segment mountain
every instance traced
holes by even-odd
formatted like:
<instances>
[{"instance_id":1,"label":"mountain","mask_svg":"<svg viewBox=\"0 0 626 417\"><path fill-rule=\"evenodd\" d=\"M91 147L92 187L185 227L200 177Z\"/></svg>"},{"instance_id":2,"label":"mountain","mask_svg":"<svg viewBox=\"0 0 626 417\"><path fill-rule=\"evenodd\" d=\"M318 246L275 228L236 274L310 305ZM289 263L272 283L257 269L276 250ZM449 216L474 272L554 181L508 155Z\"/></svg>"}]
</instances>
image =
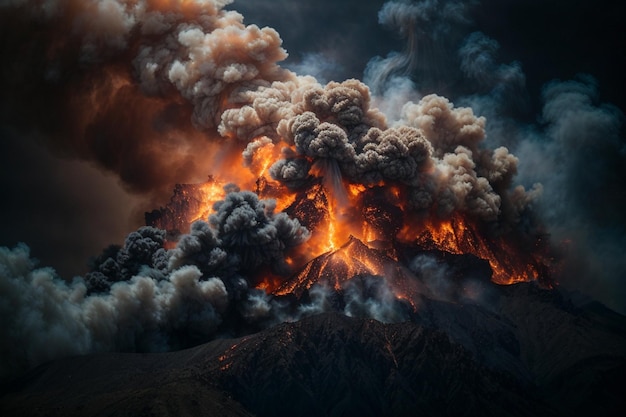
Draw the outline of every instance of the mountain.
<instances>
[{"instance_id":1,"label":"mountain","mask_svg":"<svg viewBox=\"0 0 626 417\"><path fill-rule=\"evenodd\" d=\"M140 415L305 416L503 415L522 416L620 415L624 408L623 389L626 372L626 319L594 302L577 307L557 290L542 289L531 282L502 287L491 285L490 309L472 301L456 302L423 298L421 307L412 319L401 323L387 323L330 312L287 323L242 338L217 340L188 350L157 354L112 353L62 359L40 366L3 388L0 406L3 415L62 416Z\"/></svg>"},{"instance_id":2,"label":"mountain","mask_svg":"<svg viewBox=\"0 0 626 417\"><path fill-rule=\"evenodd\" d=\"M166 353L106 353L64 359L44 364L2 387L0 406L3 415L30 416L114 416L131 415L168 416L207 415L234 416L407 416L411 415L454 416L547 416L620 415L624 409L623 388L626 377L626 318L593 301L535 282L501 285L493 283L489 263L474 256L379 242L366 244L352 236L342 247L313 259L274 292L275 301L293 313L304 307L322 314L286 316L286 322L243 337L217 340L190 349ZM317 310L310 308L320 287L330 301Z\"/></svg>"}]
</instances>

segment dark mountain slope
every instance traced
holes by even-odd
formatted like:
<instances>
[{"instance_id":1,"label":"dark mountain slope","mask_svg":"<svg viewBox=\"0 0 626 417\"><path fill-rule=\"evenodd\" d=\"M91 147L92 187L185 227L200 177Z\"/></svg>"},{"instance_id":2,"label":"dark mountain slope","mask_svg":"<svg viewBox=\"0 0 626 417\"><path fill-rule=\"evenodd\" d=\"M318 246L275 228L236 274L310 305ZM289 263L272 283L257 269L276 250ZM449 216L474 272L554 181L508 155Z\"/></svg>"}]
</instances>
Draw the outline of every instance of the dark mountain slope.
<instances>
[{"instance_id":1,"label":"dark mountain slope","mask_svg":"<svg viewBox=\"0 0 626 417\"><path fill-rule=\"evenodd\" d=\"M0 400L0 414L4 416L111 416L211 416L240 417L251 416L241 405L234 401L223 391L206 386L190 374L188 363L196 360L197 348L174 353L152 354L116 353L67 358L39 366L21 378L2 388L4 394ZM203 356L226 348L223 340L199 348L199 353Z\"/></svg>"},{"instance_id":2,"label":"dark mountain slope","mask_svg":"<svg viewBox=\"0 0 626 417\"><path fill-rule=\"evenodd\" d=\"M102 354L64 359L42 365L2 388L0 415L67 416L115 416L132 415L171 416L211 415L230 416L256 415L261 416L402 416L406 415L445 416L552 416L621 415L625 409L622 389L626 382L626 318L594 302L575 305L563 291L542 288L533 282L499 287L480 274L450 274L444 292L427 282L417 282L414 304L416 309L405 322L385 324L371 319L349 317L336 311L279 325L243 338L218 340L184 351L159 354ZM408 274L404 279L423 279Z\"/></svg>"},{"instance_id":3,"label":"dark mountain slope","mask_svg":"<svg viewBox=\"0 0 626 417\"><path fill-rule=\"evenodd\" d=\"M245 340L229 351L220 362L199 367L200 373L207 381L216 380L243 404L260 415L285 416L298 415L302 416L459 415L553 415L553 411L541 401L534 387L520 383L512 374L492 370L478 363L466 349L454 343L443 333L411 323L384 324L373 320L356 319L333 313L308 318L296 323L285 324Z\"/></svg>"}]
</instances>

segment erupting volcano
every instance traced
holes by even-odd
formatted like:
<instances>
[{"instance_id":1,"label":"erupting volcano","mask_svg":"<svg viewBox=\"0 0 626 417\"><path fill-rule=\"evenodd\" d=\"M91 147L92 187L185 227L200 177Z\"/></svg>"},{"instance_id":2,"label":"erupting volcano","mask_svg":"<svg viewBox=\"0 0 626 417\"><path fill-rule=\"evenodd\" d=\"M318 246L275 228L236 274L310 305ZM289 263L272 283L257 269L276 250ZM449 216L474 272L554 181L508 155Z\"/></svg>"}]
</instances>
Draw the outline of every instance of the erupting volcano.
<instances>
[{"instance_id":1,"label":"erupting volcano","mask_svg":"<svg viewBox=\"0 0 626 417\"><path fill-rule=\"evenodd\" d=\"M568 415L600 409L609 413L620 410L626 362L625 317L562 287L562 279L595 281L594 271L603 270L601 294L626 273L622 256L624 199L622 168L626 163L619 109L599 102L599 88L590 76L544 84L541 116L533 115L520 63L500 64L495 56L500 44L474 27L474 19L491 21L477 1L393 0L380 5L377 22L404 41L404 50L364 60L360 73L325 81L332 71L345 72L359 54L344 43L373 37L347 22L351 13L333 3L327 19L340 21L341 36L323 42L322 26L309 31L321 53L289 56L276 29L250 23L225 0L17 0L0 3L0 52L7 62L0 69L0 132L9 150L38 149L33 159L57 167L67 158L81 162L59 175L22 175L6 189L34 206L41 193L47 216L23 215L29 228L53 230L55 237L86 221L46 205L54 193L45 184L89 184L79 200L90 216L80 235L99 243L123 222L98 205L100 200L134 215L125 240L106 246L74 279L64 279L51 268L40 268L23 242L0 248L0 406L12 415L82 415L128 406L129 414L312 415ZM7 171L25 172L20 159L2 156ZM107 194L110 186L139 204L129 207ZM74 172L102 172L101 189ZM57 391L81 393L60 406ZM164 401L153 410L143 404L154 397ZM65 243L60 236L52 247L56 253ZM267 3L257 0L261 18ZM361 2L354 13L372 6Z\"/></svg>"},{"instance_id":2,"label":"erupting volcano","mask_svg":"<svg viewBox=\"0 0 626 417\"><path fill-rule=\"evenodd\" d=\"M482 147L485 120L474 116L470 108L456 108L444 98L432 95L405 106L402 119L391 128L382 114L371 106L369 88L355 80L319 85L266 87L252 95L282 97L282 101L272 100L270 109L282 109L287 114L273 123L259 121L259 114L268 114L267 102L256 98L249 105L227 109L224 114L242 121L247 117L264 127L245 132L243 147L243 165L250 168L250 173L241 174L242 182L258 195L262 204L284 212L308 231L308 237L296 247L287 249L284 260L294 272L315 257L337 250L353 238L372 248L385 246L394 260L397 245L414 246L416 250L437 250L457 254L470 254L488 261L493 272L493 281L499 284L538 281L547 286L553 285L551 269L555 267L554 256L541 226L529 207L540 191L539 185L529 192L521 186L511 188L518 159L502 147L495 150ZM148 225L166 229L175 242L177 233L189 231L191 222L214 212L213 206L229 192L238 192L240 187L232 183L219 193L218 185L227 183L211 176L208 182L195 185L179 185L169 205L145 215ZM250 275L251 282L271 293L284 295L286 287L280 278L263 271ZM357 273L365 260L361 257L338 273L344 281ZM252 229L265 227L261 222L244 226ZM368 273L384 275L383 269L375 268ZM291 285L292 291L303 291Z\"/></svg>"}]
</instances>

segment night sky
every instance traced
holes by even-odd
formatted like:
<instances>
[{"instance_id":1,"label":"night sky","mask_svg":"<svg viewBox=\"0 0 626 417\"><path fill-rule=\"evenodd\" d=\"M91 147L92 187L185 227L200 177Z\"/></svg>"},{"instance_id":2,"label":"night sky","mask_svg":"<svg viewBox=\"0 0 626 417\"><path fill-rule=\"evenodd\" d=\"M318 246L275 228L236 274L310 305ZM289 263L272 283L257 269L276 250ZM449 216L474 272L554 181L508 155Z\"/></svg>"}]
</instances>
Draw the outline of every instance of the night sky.
<instances>
[{"instance_id":1,"label":"night sky","mask_svg":"<svg viewBox=\"0 0 626 417\"><path fill-rule=\"evenodd\" d=\"M488 118L488 144L505 145L520 158L518 181L527 187L541 181L545 193L538 207L556 244L565 241L570 261L566 266L562 284L582 290L622 313L626 312L626 179L621 171L626 163L623 116L626 109L624 3L616 1L488 0L471 2L449 2L459 8L451 18L435 13L416 24L415 63L406 77L414 83L414 98L434 92L447 97L457 105L467 105ZM101 156L105 153L83 151L67 122L74 116L66 112L75 78L81 80L87 64L71 61L70 44L46 50L46 24L9 5L27 3L19 1L0 4L0 55L4 63L0 71L0 156L2 201L0 216L0 246L12 247L24 241L42 266L52 266L63 278L86 272L87 260L112 243L120 244L127 234L143 224L143 213L167 202L175 182L202 181L211 171L197 166L189 170L175 167L158 183L146 179L150 160L114 162ZM283 66L302 74L310 73L322 81L363 78L370 61L406 49L406 37L377 22L383 1L332 1L240 0L226 7L243 13L246 22L276 28L289 55ZM462 51L470 53L468 39L481 40L488 50L478 71L463 64ZM163 113L166 123L189 119L183 108ZM554 98L565 86L575 91L563 103ZM579 99L581 112L563 110ZM59 50L60 59L42 51ZM115 146L134 141L131 134ZM115 133L116 119L106 125ZM418 2L436 5L436 0Z\"/></svg>"}]
</instances>

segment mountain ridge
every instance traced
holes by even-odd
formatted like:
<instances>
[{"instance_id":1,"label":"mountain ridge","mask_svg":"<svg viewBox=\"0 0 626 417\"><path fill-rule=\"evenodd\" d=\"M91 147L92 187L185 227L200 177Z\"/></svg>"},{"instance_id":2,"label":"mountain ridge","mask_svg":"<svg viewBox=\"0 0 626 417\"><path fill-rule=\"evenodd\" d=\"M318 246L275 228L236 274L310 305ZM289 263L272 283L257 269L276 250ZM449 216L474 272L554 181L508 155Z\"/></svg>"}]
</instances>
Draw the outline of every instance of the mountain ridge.
<instances>
[{"instance_id":1,"label":"mountain ridge","mask_svg":"<svg viewBox=\"0 0 626 417\"><path fill-rule=\"evenodd\" d=\"M14 415L130 415L134 413L157 416L214 413L227 416L339 415L478 415L579 415L598 410L600 415L618 415L625 405L620 393L626 367L626 337L616 324L626 323L626 319L603 311L593 304L576 307L557 290L542 289L531 282L496 288L499 297L491 312L480 306L433 300L422 306L421 314L401 323L387 323L330 312L279 325L249 336L233 339L220 339L184 351L156 354L110 353L63 359L40 366L4 388L0 408ZM101 403L102 412L96 410Z\"/></svg>"}]
</instances>

